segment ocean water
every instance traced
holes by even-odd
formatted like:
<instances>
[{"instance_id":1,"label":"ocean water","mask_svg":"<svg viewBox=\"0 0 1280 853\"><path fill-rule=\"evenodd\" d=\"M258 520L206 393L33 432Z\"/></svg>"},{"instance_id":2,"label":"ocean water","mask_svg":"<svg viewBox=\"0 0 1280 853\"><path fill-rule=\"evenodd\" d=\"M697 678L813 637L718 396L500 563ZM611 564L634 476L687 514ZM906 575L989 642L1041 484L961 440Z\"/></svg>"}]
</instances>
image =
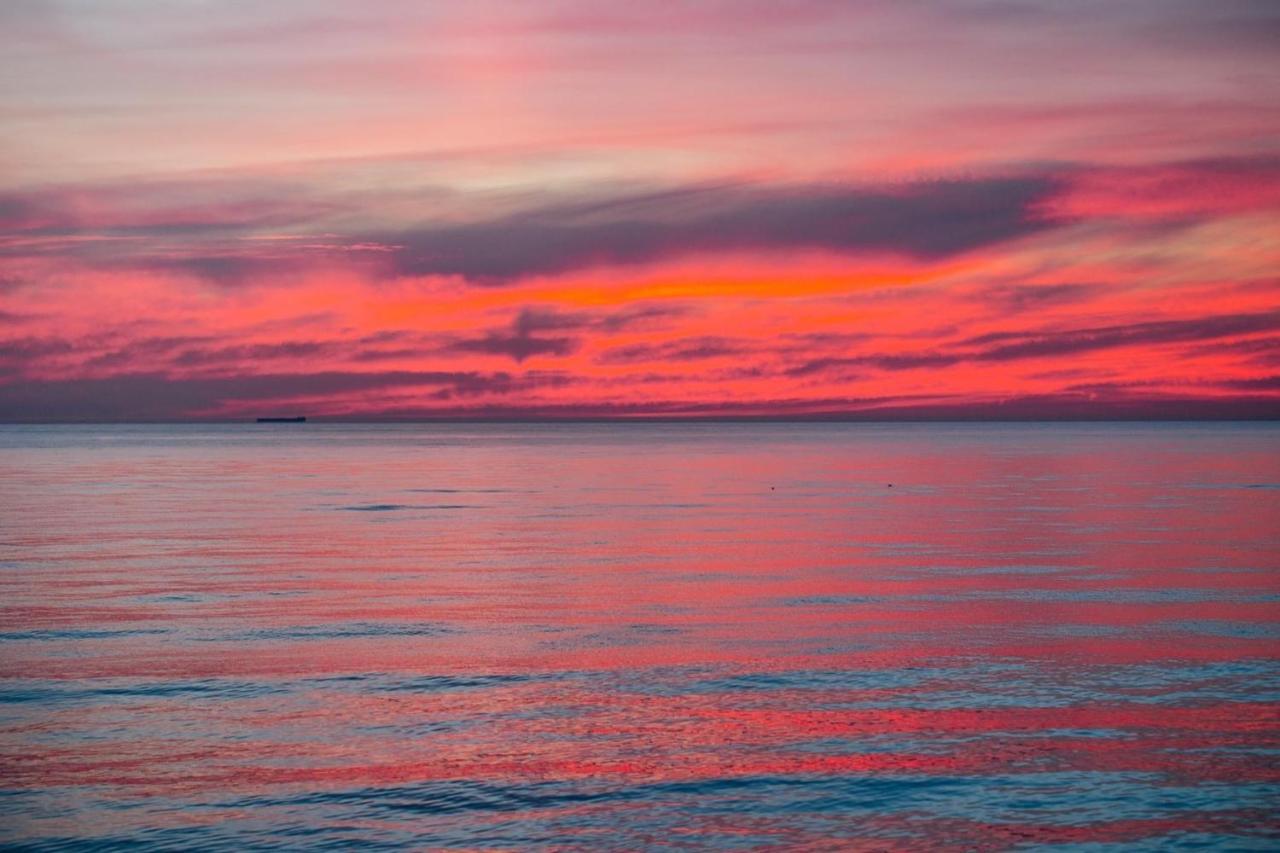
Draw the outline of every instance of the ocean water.
<instances>
[{"instance_id":1,"label":"ocean water","mask_svg":"<svg viewBox=\"0 0 1280 853\"><path fill-rule=\"evenodd\" d=\"M0 845L10 849L314 849L653 850L1280 849L1280 424L734 424L0 426Z\"/></svg>"}]
</instances>

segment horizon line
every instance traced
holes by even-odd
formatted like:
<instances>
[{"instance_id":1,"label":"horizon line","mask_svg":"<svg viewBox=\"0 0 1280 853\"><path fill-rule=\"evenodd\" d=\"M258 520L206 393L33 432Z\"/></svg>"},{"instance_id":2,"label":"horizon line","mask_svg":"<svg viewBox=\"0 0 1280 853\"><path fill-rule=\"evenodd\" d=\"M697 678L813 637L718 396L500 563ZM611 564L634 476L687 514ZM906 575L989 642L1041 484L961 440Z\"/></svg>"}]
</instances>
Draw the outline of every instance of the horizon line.
<instances>
[{"instance_id":1,"label":"horizon line","mask_svg":"<svg viewBox=\"0 0 1280 853\"><path fill-rule=\"evenodd\" d=\"M877 417L838 415L686 415L578 416L551 417L539 416L486 417L480 416L389 418L366 418L307 416L304 422L261 423L255 417L206 419L112 419L0 420L0 426L223 425L240 425L278 427L317 425L476 424L544 424L759 423L974 424L1135 423L1280 423L1280 414L1273 416L1245 416L1128 417L1122 416L1039 417L984 417L980 416L914 417Z\"/></svg>"}]
</instances>

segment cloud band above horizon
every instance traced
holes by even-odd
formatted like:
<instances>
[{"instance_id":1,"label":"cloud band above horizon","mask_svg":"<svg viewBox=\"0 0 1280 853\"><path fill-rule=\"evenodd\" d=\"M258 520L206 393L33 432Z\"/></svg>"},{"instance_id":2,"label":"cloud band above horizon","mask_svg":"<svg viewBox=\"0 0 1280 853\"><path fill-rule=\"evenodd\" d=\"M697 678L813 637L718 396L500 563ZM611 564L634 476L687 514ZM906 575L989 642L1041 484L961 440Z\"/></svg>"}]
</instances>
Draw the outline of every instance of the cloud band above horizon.
<instances>
[{"instance_id":1,"label":"cloud band above horizon","mask_svg":"<svg viewBox=\"0 0 1280 853\"><path fill-rule=\"evenodd\" d=\"M0 11L7 163L0 174L0 420L236 419L284 409L333 418L693 416L1010 417L1280 417L1280 109L1268 95L1280 82L1280 12L1264 2L1091 2L1071 13L1050 2L807 2L784 8L750 1L675 4L645 15L591 0L539 4L269 3L234 9L133 0L116 5L24 0Z\"/></svg>"}]
</instances>

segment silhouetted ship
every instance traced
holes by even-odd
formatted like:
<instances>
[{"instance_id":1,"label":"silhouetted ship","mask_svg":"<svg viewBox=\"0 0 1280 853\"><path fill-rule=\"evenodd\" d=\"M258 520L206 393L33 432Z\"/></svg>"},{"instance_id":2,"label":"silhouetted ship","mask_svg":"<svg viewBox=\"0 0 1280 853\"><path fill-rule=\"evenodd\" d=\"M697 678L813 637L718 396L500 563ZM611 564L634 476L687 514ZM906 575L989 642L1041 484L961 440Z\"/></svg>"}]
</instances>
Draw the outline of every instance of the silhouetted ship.
<instances>
[{"instance_id":1,"label":"silhouetted ship","mask_svg":"<svg viewBox=\"0 0 1280 853\"><path fill-rule=\"evenodd\" d=\"M296 416L294 417L257 417L257 423L301 423L307 420L305 416Z\"/></svg>"}]
</instances>

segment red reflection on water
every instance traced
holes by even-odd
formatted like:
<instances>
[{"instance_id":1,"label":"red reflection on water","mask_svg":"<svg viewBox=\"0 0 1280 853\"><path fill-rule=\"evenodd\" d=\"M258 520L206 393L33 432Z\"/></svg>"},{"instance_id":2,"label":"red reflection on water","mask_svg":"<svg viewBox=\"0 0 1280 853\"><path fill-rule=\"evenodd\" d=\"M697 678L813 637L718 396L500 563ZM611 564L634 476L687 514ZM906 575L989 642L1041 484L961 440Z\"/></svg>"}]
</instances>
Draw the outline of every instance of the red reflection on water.
<instances>
[{"instance_id":1,"label":"red reflection on water","mask_svg":"<svg viewBox=\"0 0 1280 853\"><path fill-rule=\"evenodd\" d=\"M732 439L656 426L637 450L635 433L478 431L396 433L262 447L236 441L31 451L8 469L43 474L22 505L15 507L19 570L0 576L5 632L0 671L12 695L0 731L0 762L8 789L39 793L97 786L103 798L174 804L463 780L510 785L556 781L620 786L770 777L991 779L1057 773L1143 786L1224 786L1214 805L1173 818L1111 820L1078 781L1087 825L888 814L856 818L887 837L907 826L958 847L1058 841L1130 841L1178 830L1233 831L1259 818L1245 786L1280 784L1272 756L1280 716L1265 692L1277 623L1274 523L1280 503L1280 469L1270 432L1237 434L1229 451L1215 434L1123 428L955 428L953 432L769 425ZM793 847L820 846L834 836L762 801L759 814L687 814L689 833L761 833ZM635 814L645 806L624 801L546 806L547 815ZM86 484L111 484L109 512ZM87 801L77 824L81 831L99 817ZM174 807L173 821L206 819ZM249 819L227 805L226 820Z\"/></svg>"}]
</instances>

